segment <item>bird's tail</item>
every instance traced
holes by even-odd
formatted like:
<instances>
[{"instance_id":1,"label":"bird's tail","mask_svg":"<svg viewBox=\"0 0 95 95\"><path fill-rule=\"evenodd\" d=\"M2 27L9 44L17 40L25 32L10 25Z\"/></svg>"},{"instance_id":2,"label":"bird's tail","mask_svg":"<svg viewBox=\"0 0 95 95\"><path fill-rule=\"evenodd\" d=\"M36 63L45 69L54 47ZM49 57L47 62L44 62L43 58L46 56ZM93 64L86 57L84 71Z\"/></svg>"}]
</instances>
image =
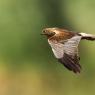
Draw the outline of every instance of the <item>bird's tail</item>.
<instances>
[{"instance_id":1,"label":"bird's tail","mask_svg":"<svg viewBox=\"0 0 95 95\"><path fill-rule=\"evenodd\" d=\"M94 41L92 40L95 40L95 35L91 34L82 33L78 33L82 36L82 39L90 40Z\"/></svg>"}]
</instances>

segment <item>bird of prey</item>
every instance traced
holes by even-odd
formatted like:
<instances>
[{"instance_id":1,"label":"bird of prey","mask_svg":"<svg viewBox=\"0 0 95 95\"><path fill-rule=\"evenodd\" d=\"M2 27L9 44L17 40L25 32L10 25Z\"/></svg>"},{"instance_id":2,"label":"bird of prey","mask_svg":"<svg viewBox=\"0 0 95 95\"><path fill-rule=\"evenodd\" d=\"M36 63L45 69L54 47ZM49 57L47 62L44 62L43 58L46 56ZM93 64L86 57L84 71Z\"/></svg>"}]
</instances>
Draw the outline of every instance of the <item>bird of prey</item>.
<instances>
[{"instance_id":1,"label":"bird of prey","mask_svg":"<svg viewBox=\"0 0 95 95\"><path fill-rule=\"evenodd\" d=\"M43 28L42 34L46 36L48 40L49 45L50 45L55 56L58 60L58 61L64 65L67 69L74 72L75 73L80 73L81 67L81 65L79 63L80 58L78 52L78 47L80 40L84 40L84 39L93 41L94 39L95 41L95 35L83 33L76 33L65 29L55 28L45 28L44 30Z\"/></svg>"}]
</instances>

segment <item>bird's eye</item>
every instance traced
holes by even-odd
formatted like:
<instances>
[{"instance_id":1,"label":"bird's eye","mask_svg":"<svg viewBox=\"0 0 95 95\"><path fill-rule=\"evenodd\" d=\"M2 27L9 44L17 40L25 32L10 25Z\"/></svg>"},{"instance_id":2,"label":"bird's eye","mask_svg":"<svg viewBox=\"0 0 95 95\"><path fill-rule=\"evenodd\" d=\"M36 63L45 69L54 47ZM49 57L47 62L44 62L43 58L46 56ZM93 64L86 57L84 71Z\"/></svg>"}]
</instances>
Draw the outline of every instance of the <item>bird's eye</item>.
<instances>
[{"instance_id":1,"label":"bird's eye","mask_svg":"<svg viewBox=\"0 0 95 95\"><path fill-rule=\"evenodd\" d=\"M45 33L45 30L41 31L44 33Z\"/></svg>"},{"instance_id":2,"label":"bird's eye","mask_svg":"<svg viewBox=\"0 0 95 95\"><path fill-rule=\"evenodd\" d=\"M43 33L47 33L48 31L47 30L43 30Z\"/></svg>"}]
</instances>

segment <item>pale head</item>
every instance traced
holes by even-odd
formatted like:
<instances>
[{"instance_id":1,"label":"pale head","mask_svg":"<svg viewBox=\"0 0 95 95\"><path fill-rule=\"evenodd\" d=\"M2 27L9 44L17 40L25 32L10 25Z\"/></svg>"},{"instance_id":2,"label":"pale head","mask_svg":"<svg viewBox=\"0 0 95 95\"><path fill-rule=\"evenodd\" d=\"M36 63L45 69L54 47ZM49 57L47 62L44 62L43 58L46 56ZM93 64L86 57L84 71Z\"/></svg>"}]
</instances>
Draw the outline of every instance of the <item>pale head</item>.
<instances>
[{"instance_id":1,"label":"pale head","mask_svg":"<svg viewBox=\"0 0 95 95\"><path fill-rule=\"evenodd\" d=\"M59 33L60 32L56 29L58 28L45 28L44 30L43 28L42 35L47 35L45 36L50 37L54 36L54 35Z\"/></svg>"}]
</instances>

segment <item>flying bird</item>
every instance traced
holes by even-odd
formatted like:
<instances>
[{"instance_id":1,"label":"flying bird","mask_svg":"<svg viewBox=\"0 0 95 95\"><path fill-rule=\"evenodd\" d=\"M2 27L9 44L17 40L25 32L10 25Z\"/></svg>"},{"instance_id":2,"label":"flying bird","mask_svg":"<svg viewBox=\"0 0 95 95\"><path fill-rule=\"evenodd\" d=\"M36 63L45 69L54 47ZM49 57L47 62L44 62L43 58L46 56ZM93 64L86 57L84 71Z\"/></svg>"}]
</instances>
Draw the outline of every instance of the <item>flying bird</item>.
<instances>
[{"instance_id":1,"label":"flying bird","mask_svg":"<svg viewBox=\"0 0 95 95\"><path fill-rule=\"evenodd\" d=\"M81 66L79 62L80 58L78 52L78 47L80 40L85 40L83 39L87 40L91 40L91 41L95 40L95 35L84 33L79 33L75 32L77 33L64 29L58 28L45 28L44 30L43 28L42 35L45 35L47 37L49 45L50 45L55 56L58 60L58 61L64 65L67 69L74 72L75 73L80 73L81 69Z\"/></svg>"}]
</instances>

